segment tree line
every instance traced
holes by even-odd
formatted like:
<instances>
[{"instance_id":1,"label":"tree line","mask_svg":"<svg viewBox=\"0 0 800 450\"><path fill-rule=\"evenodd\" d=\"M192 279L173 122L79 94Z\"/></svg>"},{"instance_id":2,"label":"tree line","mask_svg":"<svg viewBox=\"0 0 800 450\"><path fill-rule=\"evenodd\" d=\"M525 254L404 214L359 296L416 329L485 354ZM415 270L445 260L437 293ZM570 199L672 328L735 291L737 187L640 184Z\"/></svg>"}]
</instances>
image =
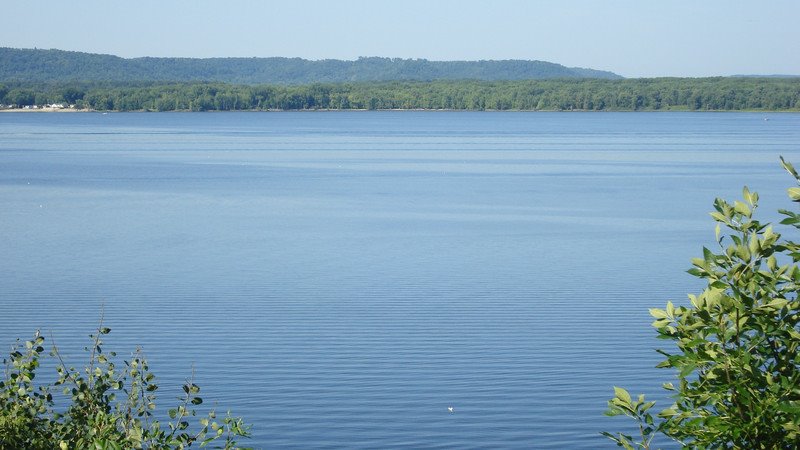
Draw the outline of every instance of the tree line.
<instances>
[{"instance_id":1,"label":"tree line","mask_svg":"<svg viewBox=\"0 0 800 450\"><path fill-rule=\"evenodd\" d=\"M534 110L643 111L676 110L702 111L707 110L730 111L753 110L785 111L800 110L800 78L768 78L719 77L715 78L668 78L603 80L599 79L498 81L408 81L353 83L319 83L303 85L248 85L221 83L138 83L82 82L49 83L9 82L0 85L0 104L21 106L63 103L86 109L125 111L189 111L358 109Z\"/></svg>"},{"instance_id":2,"label":"tree line","mask_svg":"<svg viewBox=\"0 0 800 450\"><path fill-rule=\"evenodd\" d=\"M308 60L300 58L273 57L267 58L163 58L146 57L126 59L115 56L58 50L0 48L0 80L59 82L79 80L85 81L148 82L222 82L240 84L307 84L317 82L335 83L342 82L368 82L402 80L430 81L435 80L506 80L572 78L623 78L611 72L580 68L572 68L551 62L523 60L441 61L418 59L363 57L354 60Z\"/></svg>"}]
</instances>

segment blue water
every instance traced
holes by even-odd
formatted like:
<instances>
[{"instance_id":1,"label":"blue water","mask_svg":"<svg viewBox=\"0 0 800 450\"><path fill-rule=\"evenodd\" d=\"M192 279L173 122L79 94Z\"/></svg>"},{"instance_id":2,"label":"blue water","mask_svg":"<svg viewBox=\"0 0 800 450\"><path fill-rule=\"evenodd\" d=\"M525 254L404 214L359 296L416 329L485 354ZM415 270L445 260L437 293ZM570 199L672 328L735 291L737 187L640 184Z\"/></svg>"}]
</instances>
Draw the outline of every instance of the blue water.
<instances>
[{"instance_id":1,"label":"blue water","mask_svg":"<svg viewBox=\"0 0 800 450\"><path fill-rule=\"evenodd\" d=\"M170 407L193 367L205 398L253 423L251 446L272 448L612 448L599 431L621 429L627 424L601 415L614 384L661 397L660 385L674 375L652 368L659 360L647 310L671 299L680 302L702 285L684 272L703 245L712 245L714 226L707 213L715 196L737 199L744 184L761 193L763 218L776 219L775 208L791 206L783 191L793 181L778 166L778 154L800 163L800 114L637 113L289 112L285 113L220 113L0 114L0 340L4 348L40 327L76 366L101 313L111 330L107 346L123 354L142 345L161 386L159 408Z\"/></svg>"}]
</instances>

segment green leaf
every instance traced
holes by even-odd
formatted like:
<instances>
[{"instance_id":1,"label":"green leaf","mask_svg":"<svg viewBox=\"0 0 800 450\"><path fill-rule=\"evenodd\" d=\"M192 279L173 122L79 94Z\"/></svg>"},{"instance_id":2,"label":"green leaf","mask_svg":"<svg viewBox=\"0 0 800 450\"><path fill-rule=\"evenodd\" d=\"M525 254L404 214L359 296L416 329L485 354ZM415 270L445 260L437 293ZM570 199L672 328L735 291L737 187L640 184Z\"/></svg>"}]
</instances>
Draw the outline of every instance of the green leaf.
<instances>
[{"instance_id":1,"label":"green leaf","mask_svg":"<svg viewBox=\"0 0 800 450\"><path fill-rule=\"evenodd\" d=\"M697 277L701 277L706 276L707 272L696 268L692 268L685 271L688 273L692 275Z\"/></svg>"},{"instance_id":2,"label":"green leaf","mask_svg":"<svg viewBox=\"0 0 800 450\"><path fill-rule=\"evenodd\" d=\"M615 394L615 398L619 399L625 403L627 405L631 405L632 400L630 395L627 390L615 386L614 389Z\"/></svg>"},{"instance_id":3,"label":"green leaf","mask_svg":"<svg viewBox=\"0 0 800 450\"><path fill-rule=\"evenodd\" d=\"M743 215L747 217L751 217L752 213L751 209L745 204L739 201L735 201L734 204L734 210L738 213ZM800 191L799 194L800 196Z\"/></svg>"},{"instance_id":4,"label":"green leaf","mask_svg":"<svg viewBox=\"0 0 800 450\"><path fill-rule=\"evenodd\" d=\"M784 299L775 299L764 305L766 306L776 310L782 309L784 307L788 304L788 300Z\"/></svg>"},{"instance_id":5,"label":"green leaf","mask_svg":"<svg viewBox=\"0 0 800 450\"><path fill-rule=\"evenodd\" d=\"M740 329L744 329L749 319L749 317L748 315L744 315L740 317L738 321L738 325Z\"/></svg>"},{"instance_id":6,"label":"green leaf","mask_svg":"<svg viewBox=\"0 0 800 450\"><path fill-rule=\"evenodd\" d=\"M778 223L785 225L794 225L800 223L800 216L797 215L784 210L779 210L780 213L785 214L789 216Z\"/></svg>"},{"instance_id":7,"label":"green leaf","mask_svg":"<svg viewBox=\"0 0 800 450\"><path fill-rule=\"evenodd\" d=\"M728 221L728 218L724 215L719 212L711 212L710 214L716 221L724 223Z\"/></svg>"},{"instance_id":8,"label":"green leaf","mask_svg":"<svg viewBox=\"0 0 800 450\"><path fill-rule=\"evenodd\" d=\"M795 169L792 164L784 160L783 156L779 156L781 164L785 170L787 170L793 177L799 181L800 181L800 177Z\"/></svg>"},{"instance_id":9,"label":"green leaf","mask_svg":"<svg viewBox=\"0 0 800 450\"><path fill-rule=\"evenodd\" d=\"M760 247L758 237L757 237L754 232L750 239L748 248L751 254L758 254Z\"/></svg>"},{"instance_id":10,"label":"green leaf","mask_svg":"<svg viewBox=\"0 0 800 450\"><path fill-rule=\"evenodd\" d=\"M754 202L751 194L746 184L743 188L743 198L752 206Z\"/></svg>"},{"instance_id":11,"label":"green leaf","mask_svg":"<svg viewBox=\"0 0 800 450\"><path fill-rule=\"evenodd\" d=\"M680 368L679 375L681 378L685 378L691 374L696 370L697 366L693 364L687 364Z\"/></svg>"},{"instance_id":12,"label":"green leaf","mask_svg":"<svg viewBox=\"0 0 800 450\"><path fill-rule=\"evenodd\" d=\"M665 418L671 417L679 414L678 411L672 408L669 408L662 410L658 415Z\"/></svg>"}]
</instances>

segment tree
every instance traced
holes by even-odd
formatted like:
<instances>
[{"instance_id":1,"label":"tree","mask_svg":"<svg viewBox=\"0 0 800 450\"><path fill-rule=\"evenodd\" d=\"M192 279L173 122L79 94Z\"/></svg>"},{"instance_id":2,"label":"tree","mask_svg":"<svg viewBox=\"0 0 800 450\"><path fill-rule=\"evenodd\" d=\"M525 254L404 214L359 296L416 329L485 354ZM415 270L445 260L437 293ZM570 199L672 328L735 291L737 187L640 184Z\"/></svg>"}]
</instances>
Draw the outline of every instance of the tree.
<instances>
[{"instance_id":1,"label":"tree","mask_svg":"<svg viewBox=\"0 0 800 450\"><path fill-rule=\"evenodd\" d=\"M64 88L61 92L61 97L69 104L73 104L84 97L85 93L81 90L73 86L69 86Z\"/></svg>"},{"instance_id":2,"label":"tree","mask_svg":"<svg viewBox=\"0 0 800 450\"><path fill-rule=\"evenodd\" d=\"M716 222L717 252L703 248L703 257L694 259L689 274L707 280L707 287L698 295L689 295L689 306L676 306L668 302L665 309L650 309L659 337L675 343L674 351L657 350L667 358L656 367L677 370L677 384L665 383L664 388L671 392L676 403L654 416L649 412L656 402L649 402L641 395L635 401L625 389L615 387L615 397L609 401L608 415L627 415L639 424L638 438L621 433L602 433L622 447L648 449L655 435L665 435L687 448L793 449L800 447L800 362L797 357L800 344L800 301L797 294L800 281L800 244L782 238L771 226L753 218L759 196L744 187L742 200L731 203L717 198L711 215ZM780 209L785 218L781 224L800 229L800 214ZM800 183L800 177L793 167L781 158L782 166ZM800 186L788 190L793 202L800 202Z\"/></svg>"},{"instance_id":3,"label":"tree","mask_svg":"<svg viewBox=\"0 0 800 450\"><path fill-rule=\"evenodd\" d=\"M199 395L200 389L190 378L183 387L184 394L176 407L167 411L170 421L163 423L154 419L157 384L140 349L136 350L121 368L114 362L116 354L112 352L104 353L102 337L111 331L102 325L91 335L92 345L86 348L90 353L89 361L83 370L67 367L54 344L50 355L57 359L57 380L51 384L34 384L41 359L46 355L44 345L45 340L37 330L32 340L21 345L18 340L8 359L4 359L5 377L0 383L0 449L91 449L104 450L137 449L182 449L198 443L201 447L219 442L226 449L236 448L236 438L249 436L248 429L241 419L230 415L218 418L213 409L199 419L195 407L204 403ZM68 400L63 410L55 411L54 393L60 395L56 391L61 391ZM62 406L66 401L60 400L57 405Z\"/></svg>"},{"instance_id":4,"label":"tree","mask_svg":"<svg viewBox=\"0 0 800 450\"><path fill-rule=\"evenodd\" d=\"M11 89L6 95L6 101L10 104L21 106L33 105L35 102L35 92L30 89Z\"/></svg>"}]
</instances>

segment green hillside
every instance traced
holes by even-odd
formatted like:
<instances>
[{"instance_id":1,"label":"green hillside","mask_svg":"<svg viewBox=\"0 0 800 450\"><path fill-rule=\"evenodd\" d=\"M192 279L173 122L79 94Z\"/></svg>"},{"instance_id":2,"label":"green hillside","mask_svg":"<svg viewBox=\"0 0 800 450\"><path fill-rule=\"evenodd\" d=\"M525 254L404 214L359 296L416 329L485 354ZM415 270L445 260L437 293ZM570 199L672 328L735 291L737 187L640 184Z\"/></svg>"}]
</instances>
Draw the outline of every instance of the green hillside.
<instances>
[{"instance_id":1,"label":"green hillside","mask_svg":"<svg viewBox=\"0 0 800 450\"><path fill-rule=\"evenodd\" d=\"M0 81L57 82L74 81L149 82L183 82L210 81L243 84L295 84L386 81L477 80L503 80L579 78L619 79L619 75L609 72L580 68L569 68L558 64L541 61L507 60L499 61L430 61L423 59L408 59L371 57L350 61L332 59L313 61L297 58L156 58L150 57L126 59L116 56L57 50L0 48Z\"/></svg>"}]
</instances>

